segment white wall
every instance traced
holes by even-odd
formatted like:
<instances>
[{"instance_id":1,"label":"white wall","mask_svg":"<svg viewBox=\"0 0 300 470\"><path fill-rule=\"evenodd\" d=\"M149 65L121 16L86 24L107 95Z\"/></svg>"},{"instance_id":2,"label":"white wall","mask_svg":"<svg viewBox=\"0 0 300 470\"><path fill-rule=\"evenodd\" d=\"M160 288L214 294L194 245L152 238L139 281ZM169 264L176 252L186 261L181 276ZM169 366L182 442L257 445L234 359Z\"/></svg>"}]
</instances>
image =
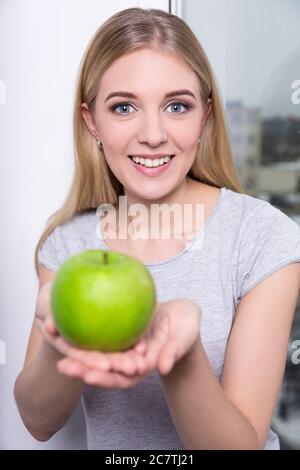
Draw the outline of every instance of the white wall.
<instances>
[{"instance_id":1,"label":"white wall","mask_svg":"<svg viewBox=\"0 0 300 470\"><path fill-rule=\"evenodd\" d=\"M82 54L89 40L101 23L117 11L134 6L168 9L168 0L137 1L123 0L106 2L97 0L0 0L0 170L1 232L0 236L1 266L0 296L1 300L0 335L0 449L76 449L85 448L85 430L82 412L80 406L63 430L46 443L40 443L34 440L22 424L13 397L13 386L16 377L22 367L35 307L38 284L34 269L33 259L34 249L48 216L61 205L70 182L73 168L72 143L72 109L75 78ZM6 348L6 364L4 364L4 344Z\"/></svg>"}]
</instances>

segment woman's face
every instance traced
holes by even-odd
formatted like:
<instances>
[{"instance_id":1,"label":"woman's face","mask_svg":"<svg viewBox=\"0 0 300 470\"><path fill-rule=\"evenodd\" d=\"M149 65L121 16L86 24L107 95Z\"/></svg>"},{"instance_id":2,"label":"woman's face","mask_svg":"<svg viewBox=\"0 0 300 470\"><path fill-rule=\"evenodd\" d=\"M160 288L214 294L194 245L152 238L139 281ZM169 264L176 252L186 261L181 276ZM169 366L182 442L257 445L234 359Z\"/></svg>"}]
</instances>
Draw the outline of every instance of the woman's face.
<instances>
[{"instance_id":1,"label":"woman's face","mask_svg":"<svg viewBox=\"0 0 300 470\"><path fill-rule=\"evenodd\" d=\"M87 105L82 105L83 115L90 130L97 140L101 140L106 160L117 179L123 184L126 194L130 193L139 198L147 200L160 199L176 189L185 178L194 161L202 129L200 124L204 124L204 111L200 97L200 87L197 75L180 59L170 54L162 53L149 49L143 49L121 57L112 64L102 77L96 98L95 111L93 116L83 108ZM135 162L128 156L135 156L142 159ZM173 156L166 164L161 158Z\"/></svg>"}]
</instances>

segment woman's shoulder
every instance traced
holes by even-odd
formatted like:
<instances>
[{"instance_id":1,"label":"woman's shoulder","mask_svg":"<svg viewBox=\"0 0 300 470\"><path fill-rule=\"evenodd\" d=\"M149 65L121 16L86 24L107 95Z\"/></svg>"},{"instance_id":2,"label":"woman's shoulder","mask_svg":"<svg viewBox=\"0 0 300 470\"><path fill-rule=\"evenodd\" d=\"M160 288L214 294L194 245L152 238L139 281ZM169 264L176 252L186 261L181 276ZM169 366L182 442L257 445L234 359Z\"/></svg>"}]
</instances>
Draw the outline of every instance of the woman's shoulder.
<instances>
[{"instance_id":1,"label":"woman's shoulder","mask_svg":"<svg viewBox=\"0 0 300 470\"><path fill-rule=\"evenodd\" d=\"M62 263L70 256L80 251L82 251L94 243L96 226L95 223L96 219L95 210L86 211L75 213L72 217L57 225L49 234L46 238L41 247L38 254L38 258L40 263L53 270L57 270Z\"/></svg>"},{"instance_id":2,"label":"woman's shoulder","mask_svg":"<svg viewBox=\"0 0 300 470\"><path fill-rule=\"evenodd\" d=\"M96 218L96 209L90 209L81 212L77 212L70 218L64 221L64 222L57 226L57 229L62 235L70 237L74 237L87 234L90 232L91 228L95 222Z\"/></svg>"},{"instance_id":3,"label":"woman's shoulder","mask_svg":"<svg viewBox=\"0 0 300 470\"><path fill-rule=\"evenodd\" d=\"M227 197L226 196L227 207L234 208L236 213L242 214L245 216L250 216L258 213L262 211L262 210L275 209L275 207L271 205L268 201L264 200L246 193L239 193L227 188L225 188L226 193Z\"/></svg>"},{"instance_id":4,"label":"woman's shoulder","mask_svg":"<svg viewBox=\"0 0 300 470\"><path fill-rule=\"evenodd\" d=\"M246 194L242 194L227 190L226 205L227 203L226 217L234 221L233 230L228 231L232 242L233 250L231 262L235 284L235 297L236 304L248 291L273 272L291 263L300 261L300 227L297 222L269 202Z\"/></svg>"},{"instance_id":5,"label":"woman's shoulder","mask_svg":"<svg viewBox=\"0 0 300 470\"><path fill-rule=\"evenodd\" d=\"M240 226L244 226L249 231L251 228L257 232L264 227L270 227L274 224L282 224L299 234L300 234L300 228L298 223L280 209L272 205L269 201L244 193L238 193L229 189L225 189L226 194L225 201L226 217Z\"/></svg>"},{"instance_id":6,"label":"woman's shoulder","mask_svg":"<svg viewBox=\"0 0 300 470\"><path fill-rule=\"evenodd\" d=\"M68 244L77 242L84 238L89 238L93 229L96 219L95 210L88 210L81 212L77 212L71 217L58 224L48 236L48 239L56 243L57 244L61 243Z\"/></svg>"}]
</instances>

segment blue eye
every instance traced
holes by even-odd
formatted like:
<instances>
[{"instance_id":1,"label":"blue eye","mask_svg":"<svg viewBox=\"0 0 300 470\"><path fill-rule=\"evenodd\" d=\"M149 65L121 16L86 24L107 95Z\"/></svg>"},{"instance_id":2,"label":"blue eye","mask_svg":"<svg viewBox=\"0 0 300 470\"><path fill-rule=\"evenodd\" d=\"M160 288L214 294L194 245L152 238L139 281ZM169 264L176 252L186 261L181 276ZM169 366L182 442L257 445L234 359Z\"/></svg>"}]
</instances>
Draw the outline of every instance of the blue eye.
<instances>
[{"instance_id":1,"label":"blue eye","mask_svg":"<svg viewBox=\"0 0 300 470\"><path fill-rule=\"evenodd\" d=\"M169 103L171 104L167 107L171 106L184 107L187 109L184 112L185 112L190 109L191 106L187 103L179 102L172 102L174 103ZM175 113L171 113L174 114L183 114L183 112L180 113L181 112L177 112Z\"/></svg>"},{"instance_id":2,"label":"blue eye","mask_svg":"<svg viewBox=\"0 0 300 470\"><path fill-rule=\"evenodd\" d=\"M131 106L132 107L129 103L119 103L121 104L117 104L115 105L111 108L114 113L116 109L120 107L125 108L127 108ZM122 113L116 113L119 114L130 114L128 113L124 112L126 113L120 112Z\"/></svg>"},{"instance_id":3,"label":"blue eye","mask_svg":"<svg viewBox=\"0 0 300 470\"><path fill-rule=\"evenodd\" d=\"M172 113L170 114L182 114L186 112L192 107L190 104L178 101L176 103L176 101L169 104L168 107L172 106L181 107L179 108L184 107L185 109L185 111ZM125 110L124 109L131 107L133 108L133 106L126 102L122 103L120 103L116 104L111 107L112 112L116 112L117 109L119 108L123 108L123 111ZM116 113L122 115L125 115L132 114L125 111L125 112L118 112Z\"/></svg>"}]
</instances>

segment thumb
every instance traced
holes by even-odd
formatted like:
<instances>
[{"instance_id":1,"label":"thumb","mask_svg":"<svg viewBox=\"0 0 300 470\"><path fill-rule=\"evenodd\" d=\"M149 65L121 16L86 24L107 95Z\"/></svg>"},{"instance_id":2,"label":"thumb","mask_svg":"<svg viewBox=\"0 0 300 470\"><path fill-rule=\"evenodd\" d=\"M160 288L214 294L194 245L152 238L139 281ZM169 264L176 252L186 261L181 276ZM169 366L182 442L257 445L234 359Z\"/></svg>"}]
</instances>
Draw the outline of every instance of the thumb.
<instances>
[{"instance_id":1,"label":"thumb","mask_svg":"<svg viewBox=\"0 0 300 470\"><path fill-rule=\"evenodd\" d=\"M55 324L51 316L49 315L48 315L45 320L45 327L46 331L53 335L56 334L57 334L57 329Z\"/></svg>"}]
</instances>

